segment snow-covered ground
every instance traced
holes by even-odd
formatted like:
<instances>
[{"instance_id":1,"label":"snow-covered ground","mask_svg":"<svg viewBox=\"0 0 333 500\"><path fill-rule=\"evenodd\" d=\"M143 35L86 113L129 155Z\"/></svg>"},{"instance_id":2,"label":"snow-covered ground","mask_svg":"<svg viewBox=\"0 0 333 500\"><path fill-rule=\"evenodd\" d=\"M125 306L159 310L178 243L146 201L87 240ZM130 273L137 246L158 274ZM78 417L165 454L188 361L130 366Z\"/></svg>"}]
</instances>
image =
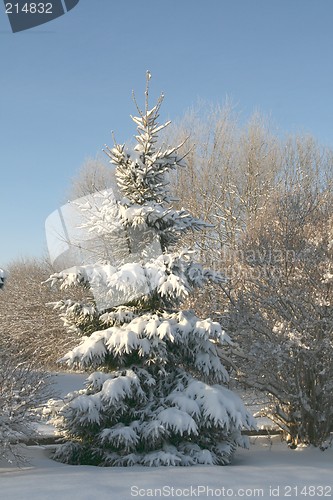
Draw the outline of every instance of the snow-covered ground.
<instances>
[{"instance_id":1,"label":"snow-covered ground","mask_svg":"<svg viewBox=\"0 0 333 500\"><path fill-rule=\"evenodd\" d=\"M50 457L53 446L30 446L22 449L30 463L21 468L0 461L0 499L7 500L123 500L137 498L264 498L333 498L333 448L323 452L314 448L301 448L291 451L277 436L272 439L266 437L252 438L250 450L238 450L232 466L222 467L199 466L187 468L176 467L158 468L133 467L129 468L100 468L88 466L71 466L54 462ZM60 394L81 387L84 376L78 375L63 375L56 377L55 387Z\"/></svg>"},{"instance_id":2,"label":"snow-covered ground","mask_svg":"<svg viewBox=\"0 0 333 500\"><path fill-rule=\"evenodd\" d=\"M26 450L31 462L29 466L19 469L3 464L0 470L0 498L4 500L93 500L123 500L137 498L224 498L237 497L270 499L274 497L287 498L325 497L330 499L333 495L333 450L321 451L313 448L290 450L282 443L275 440L271 443L265 438L256 438L250 449L238 451L232 466L220 467L201 466L186 468L177 467L159 468L134 467L130 468L100 468L88 466L71 466L58 463L49 458L50 449L46 447L30 447Z\"/></svg>"}]
</instances>

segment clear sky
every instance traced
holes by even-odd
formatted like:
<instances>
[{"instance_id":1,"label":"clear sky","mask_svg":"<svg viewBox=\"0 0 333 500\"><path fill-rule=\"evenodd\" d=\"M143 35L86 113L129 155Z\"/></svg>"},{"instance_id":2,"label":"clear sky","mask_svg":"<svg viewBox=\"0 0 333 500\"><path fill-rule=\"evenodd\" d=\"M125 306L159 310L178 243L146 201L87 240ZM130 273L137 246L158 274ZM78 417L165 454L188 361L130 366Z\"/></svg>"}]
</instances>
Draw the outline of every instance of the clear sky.
<instances>
[{"instance_id":1,"label":"clear sky","mask_svg":"<svg viewBox=\"0 0 333 500\"><path fill-rule=\"evenodd\" d=\"M136 91L139 101L143 95L146 69L150 69L153 76L151 83L153 98L163 90L166 96L162 110L162 119L176 119L200 99L223 103L227 95L245 117L257 109L270 116L283 133L299 131L311 134L323 144L333 148L332 124L333 116L333 0L80 0L79 4L65 15L39 27L13 34L1 1L0 10L0 160L1 164L0 267L6 267L9 261L25 256L40 256L45 250L44 222L48 214L63 203L71 180L87 157L94 157L106 143L112 145L111 130L115 130L117 141L124 142L136 132L128 115L135 113L131 97L132 88Z\"/></svg>"}]
</instances>

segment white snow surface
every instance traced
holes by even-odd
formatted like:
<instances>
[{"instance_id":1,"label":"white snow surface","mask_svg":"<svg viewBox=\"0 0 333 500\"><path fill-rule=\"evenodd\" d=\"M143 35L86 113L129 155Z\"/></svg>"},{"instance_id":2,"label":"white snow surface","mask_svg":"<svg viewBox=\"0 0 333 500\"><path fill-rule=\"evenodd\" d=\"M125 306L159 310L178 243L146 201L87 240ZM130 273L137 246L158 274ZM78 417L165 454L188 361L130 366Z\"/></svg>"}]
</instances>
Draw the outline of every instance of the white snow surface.
<instances>
[{"instance_id":1,"label":"white snow surface","mask_svg":"<svg viewBox=\"0 0 333 500\"><path fill-rule=\"evenodd\" d=\"M275 497L296 499L305 498L333 498L333 447L324 452L312 447L291 450L277 437L251 438L250 450L238 449L231 466L157 467L145 467L141 466L100 468L91 466L74 466L62 464L54 461L50 458L54 445L23 447L21 451L30 462L20 468L5 461L0 461L0 498L6 500L89 500L97 498L101 500L129 500L135 498L238 498L258 498L270 500ZM64 374L55 377L55 388L59 396L64 396L68 391L80 389L88 374ZM45 426L40 428L40 432L52 434Z\"/></svg>"},{"instance_id":2,"label":"white snow surface","mask_svg":"<svg viewBox=\"0 0 333 500\"><path fill-rule=\"evenodd\" d=\"M102 468L90 466L73 466L57 463L50 459L50 448L34 446L27 449L26 454L30 460L30 464L20 469L2 462L0 468L1 498L5 500L88 500L96 498L100 500L124 500L136 498L184 498L188 497L199 498L223 498L223 490L236 497L272 499L272 488L279 488L279 498L307 498L299 493L302 488L317 487L324 487L325 496L331 498L333 494L333 448L323 452L313 448L290 450L285 444L275 440L271 444L268 438L255 438L249 450L238 450L231 466L155 467Z\"/></svg>"}]
</instances>

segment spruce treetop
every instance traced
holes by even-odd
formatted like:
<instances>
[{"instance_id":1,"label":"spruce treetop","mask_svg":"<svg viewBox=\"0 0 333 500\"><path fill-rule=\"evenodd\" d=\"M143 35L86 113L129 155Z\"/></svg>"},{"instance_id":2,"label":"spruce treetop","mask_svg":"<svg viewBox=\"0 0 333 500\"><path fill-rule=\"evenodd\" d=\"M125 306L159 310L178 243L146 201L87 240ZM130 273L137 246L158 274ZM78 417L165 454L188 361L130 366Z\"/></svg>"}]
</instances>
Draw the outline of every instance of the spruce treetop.
<instances>
[{"instance_id":1,"label":"spruce treetop","mask_svg":"<svg viewBox=\"0 0 333 500\"><path fill-rule=\"evenodd\" d=\"M106 147L105 152L110 159L110 162L116 166L116 176L118 187L123 197L120 204L123 208L122 215L124 222L133 225L143 222L158 232L162 249L166 249L177 242L182 233L189 230L199 230L208 226L204 221L195 218L185 209L177 210L173 209L171 203L176 200L171 196L169 189L169 173L179 167L182 168L186 167L184 160L187 154L182 156L177 153L187 140L174 147L170 147L163 145L158 145L158 134L172 122L168 121L161 125L158 122L160 109L164 98L162 93L158 99L157 104L149 110L149 83L151 76L147 71L145 97L145 106L144 111L141 110L133 92L133 97L139 116L130 116L137 126L136 145L133 150L126 149L125 144L114 144L113 148Z\"/></svg>"},{"instance_id":2,"label":"spruce treetop","mask_svg":"<svg viewBox=\"0 0 333 500\"><path fill-rule=\"evenodd\" d=\"M169 196L167 174L177 167L184 167L184 157L177 156L177 151L183 146L186 141L173 148L157 147L159 133L172 122L168 121L160 126L158 122L159 114L164 97L163 92L159 97L155 106L149 110L149 83L151 76L148 71L146 76L145 107L143 112L138 105L133 91L133 97L139 116L130 116L137 127L138 133L135 137L137 143L133 150L130 154L123 144L115 144L111 150L107 145L105 152L112 162L117 167L116 174L118 185L122 193L130 202L142 205L147 202L168 203L173 200Z\"/></svg>"}]
</instances>

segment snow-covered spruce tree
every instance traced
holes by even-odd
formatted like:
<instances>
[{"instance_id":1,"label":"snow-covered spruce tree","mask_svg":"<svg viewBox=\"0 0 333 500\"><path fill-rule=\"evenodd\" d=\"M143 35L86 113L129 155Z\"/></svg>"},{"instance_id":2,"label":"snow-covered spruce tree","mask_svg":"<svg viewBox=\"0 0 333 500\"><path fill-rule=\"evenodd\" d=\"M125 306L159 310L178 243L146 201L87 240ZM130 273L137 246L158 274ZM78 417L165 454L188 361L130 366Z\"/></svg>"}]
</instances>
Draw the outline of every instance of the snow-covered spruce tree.
<instances>
[{"instance_id":1,"label":"snow-covered spruce tree","mask_svg":"<svg viewBox=\"0 0 333 500\"><path fill-rule=\"evenodd\" d=\"M69 394L63 402L51 402L55 423L61 433L68 441L59 447L55 455L56 460L73 464L93 464L107 466L125 466L139 464L150 466L167 465L228 464L237 446L247 444L240 431L256 426L252 416L247 412L238 396L225 387L228 375L218 356L217 347L229 340L219 324L209 319L201 320L191 311L178 310L180 305L194 287L200 287L210 280L221 281L222 277L194 262L190 252L173 250L183 232L202 229L204 222L194 218L185 210L172 209L167 179L170 170L183 165L183 159L177 156L177 148L157 148L157 135L168 123L159 127L157 121L163 95L159 99L156 106L149 110L148 99L149 74L147 74L145 111L138 110L139 117L131 117L138 127L137 144L132 152L117 144L105 151L115 166L118 186L123 197L115 204L105 193L103 203L98 207L86 206L88 228L111 241L110 236L118 222L125 231L128 253L122 264L117 267L110 262L84 266L52 275L51 282L60 282L64 288L72 284L103 284L105 289L105 309L98 319L103 327L82 339L82 343L64 356L61 361L87 369L100 368L88 377L85 389ZM160 243L160 254L154 258L141 252L141 261L132 261L138 255L135 238L131 238L138 228L153 235ZM119 305L120 294L129 298Z\"/></svg>"}]
</instances>

